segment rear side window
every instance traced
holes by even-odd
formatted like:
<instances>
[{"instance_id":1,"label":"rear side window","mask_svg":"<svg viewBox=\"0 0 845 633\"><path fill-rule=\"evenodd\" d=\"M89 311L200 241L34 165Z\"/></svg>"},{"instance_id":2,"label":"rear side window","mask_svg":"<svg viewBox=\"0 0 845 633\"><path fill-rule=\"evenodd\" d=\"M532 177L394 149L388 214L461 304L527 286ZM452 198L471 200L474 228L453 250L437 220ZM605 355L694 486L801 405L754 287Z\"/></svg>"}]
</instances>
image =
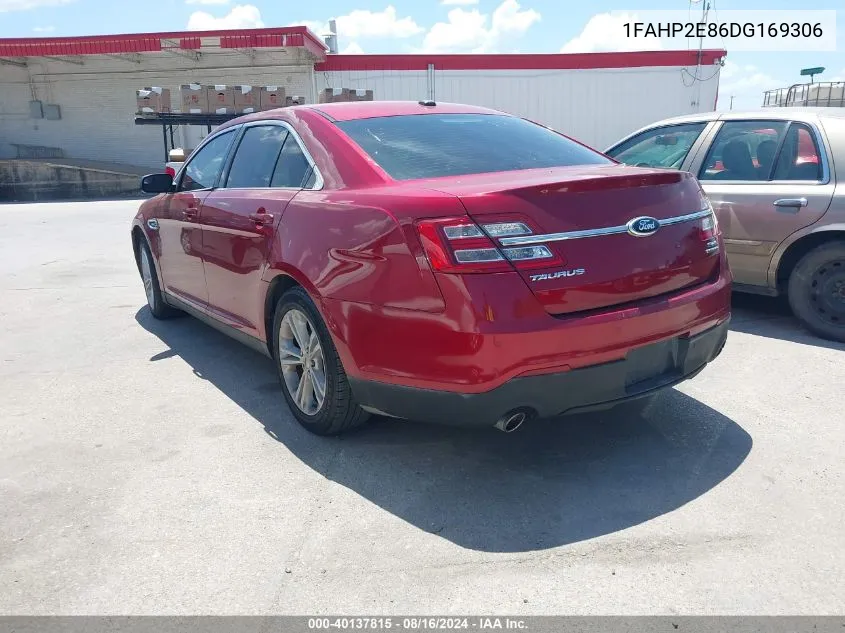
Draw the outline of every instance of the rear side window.
<instances>
[{"instance_id":1,"label":"rear side window","mask_svg":"<svg viewBox=\"0 0 845 633\"><path fill-rule=\"evenodd\" d=\"M313 186L312 170L309 163L297 141L293 136L289 135L279 156L275 168L270 186L275 187L298 188Z\"/></svg>"},{"instance_id":2,"label":"rear side window","mask_svg":"<svg viewBox=\"0 0 845 633\"><path fill-rule=\"evenodd\" d=\"M822 181L822 165L817 144L814 135L808 126L798 123L792 123L777 158L773 179L779 181L797 180L802 181Z\"/></svg>"},{"instance_id":3,"label":"rear side window","mask_svg":"<svg viewBox=\"0 0 845 633\"><path fill-rule=\"evenodd\" d=\"M191 156L190 161L185 168L179 190L184 191L207 189L213 187L221 171L228 152L235 135L233 130L221 134L210 141L195 154Z\"/></svg>"},{"instance_id":4,"label":"rear side window","mask_svg":"<svg viewBox=\"0 0 845 633\"><path fill-rule=\"evenodd\" d=\"M699 122L660 127L643 132L609 150L607 154L619 161L628 165L663 168L679 169L691 148L707 125L706 122Z\"/></svg>"},{"instance_id":5,"label":"rear side window","mask_svg":"<svg viewBox=\"0 0 845 633\"><path fill-rule=\"evenodd\" d=\"M288 133L284 127L276 125L274 126L256 126L247 128L239 144L229 171L226 187L231 188L265 188L270 186L271 181L278 158Z\"/></svg>"},{"instance_id":6,"label":"rear side window","mask_svg":"<svg viewBox=\"0 0 845 633\"><path fill-rule=\"evenodd\" d=\"M589 164L613 164L606 157L542 126L514 117L501 115L457 114L428 114L369 118L336 123L339 127L394 179L404 180Z\"/></svg>"}]
</instances>

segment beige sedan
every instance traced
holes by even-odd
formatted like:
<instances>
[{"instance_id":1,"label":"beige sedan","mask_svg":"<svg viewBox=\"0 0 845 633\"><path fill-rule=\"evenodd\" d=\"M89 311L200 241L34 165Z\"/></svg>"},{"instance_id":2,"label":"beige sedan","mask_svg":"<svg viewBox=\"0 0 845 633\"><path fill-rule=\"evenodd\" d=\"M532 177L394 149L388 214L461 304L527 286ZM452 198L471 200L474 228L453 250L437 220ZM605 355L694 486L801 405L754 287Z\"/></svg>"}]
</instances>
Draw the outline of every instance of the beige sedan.
<instances>
[{"instance_id":1,"label":"beige sedan","mask_svg":"<svg viewBox=\"0 0 845 633\"><path fill-rule=\"evenodd\" d=\"M706 113L664 120L641 129L606 150L606 154L625 164L685 170L696 175L713 204L724 238L736 290L773 296L787 295L794 314L813 332L826 338L845 341L845 182L837 183L837 166L840 180L845 181L845 108L779 108L746 112Z\"/></svg>"}]
</instances>

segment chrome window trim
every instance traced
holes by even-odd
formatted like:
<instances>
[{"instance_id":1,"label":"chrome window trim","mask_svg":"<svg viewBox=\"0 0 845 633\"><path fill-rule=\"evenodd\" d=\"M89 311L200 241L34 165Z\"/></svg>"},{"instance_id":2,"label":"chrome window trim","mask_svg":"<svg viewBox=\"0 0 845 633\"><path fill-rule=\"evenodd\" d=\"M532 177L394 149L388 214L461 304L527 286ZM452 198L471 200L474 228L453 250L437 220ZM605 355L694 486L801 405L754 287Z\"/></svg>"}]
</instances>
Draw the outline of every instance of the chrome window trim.
<instances>
[{"instance_id":1,"label":"chrome window trim","mask_svg":"<svg viewBox=\"0 0 845 633\"><path fill-rule=\"evenodd\" d=\"M311 187L266 187L269 189L274 189L298 191L302 190L311 191L315 191L322 190L324 186L324 180L312 156L299 135L293 127L288 123L284 121L276 119L261 119L263 120L251 121L242 125L244 131L252 127L269 126L279 126L284 128L293 137L309 164L315 176L315 184ZM221 189L231 190L256 189L255 187L221 187ZM228 171L237 156L237 148L236 148L226 172L226 178L228 181ZM258 189L264 189L264 187L258 187Z\"/></svg>"},{"instance_id":2,"label":"chrome window trim","mask_svg":"<svg viewBox=\"0 0 845 633\"><path fill-rule=\"evenodd\" d=\"M628 224L616 226L567 232L519 237L502 238L498 240L502 246L518 246L579 239L598 237L619 234L628 234ZM705 209L693 213L658 220L660 227L673 225L706 217L712 213L711 209Z\"/></svg>"}]
</instances>

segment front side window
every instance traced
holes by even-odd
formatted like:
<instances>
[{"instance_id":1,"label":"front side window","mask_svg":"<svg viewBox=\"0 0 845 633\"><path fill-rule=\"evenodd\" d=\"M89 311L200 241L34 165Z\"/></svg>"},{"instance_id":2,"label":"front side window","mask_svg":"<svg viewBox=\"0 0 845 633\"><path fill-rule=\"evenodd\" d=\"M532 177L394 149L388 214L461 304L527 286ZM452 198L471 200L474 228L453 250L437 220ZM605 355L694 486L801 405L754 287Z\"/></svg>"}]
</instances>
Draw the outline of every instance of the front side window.
<instances>
[{"instance_id":1,"label":"front side window","mask_svg":"<svg viewBox=\"0 0 845 633\"><path fill-rule=\"evenodd\" d=\"M221 134L210 141L191 157L190 162L186 165L179 189L181 191L189 191L205 189L213 187L222 169L230 146L235 136L234 129Z\"/></svg>"},{"instance_id":2,"label":"front side window","mask_svg":"<svg viewBox=\"0 0 845 633\"><path fill-rule=\"evenodd\" d=\"M265 188L270 186L277 160L288 135L287 129L280 125L250 126L245 131L236 151L228 176L226 184L226 188Z\"/></svg>"},{"instance_id":3,"label":"front side window","mask_svg":"<svg viewBox=\"0 0 845 633\"><path fill-rule=\"evenodd\" d=\"M770 180L777 150L786 132L787 122L781 121L726 121L722 126L712 144L698 176L700 180L759 181L763 182Z\"/></svg>"},{"instance_id":4,"label":"front side window","mask_svg":"<svg viewBox=\"0 0 845 633\"><path fill-rule=\"evenodd\" d=\"M338 122L338 127L366 152L381 168L396 180L405 180L566 166L613 163L607 157L549 129L516 117L501 115L471 114L427 114L369 118Z\"/></svg>"},{"instance_id":5,"label":"front side window","mask_svg":"<svg viewBox=\"0 0 845 633\"><path fill-rule=\"evenodd\" d=\"M680 168L691 148L707 125L706 121L669 126L665 126L645 131L609 150L607 154L617 160L628 165L675 169Z\"/></svg>"}]
</instances>

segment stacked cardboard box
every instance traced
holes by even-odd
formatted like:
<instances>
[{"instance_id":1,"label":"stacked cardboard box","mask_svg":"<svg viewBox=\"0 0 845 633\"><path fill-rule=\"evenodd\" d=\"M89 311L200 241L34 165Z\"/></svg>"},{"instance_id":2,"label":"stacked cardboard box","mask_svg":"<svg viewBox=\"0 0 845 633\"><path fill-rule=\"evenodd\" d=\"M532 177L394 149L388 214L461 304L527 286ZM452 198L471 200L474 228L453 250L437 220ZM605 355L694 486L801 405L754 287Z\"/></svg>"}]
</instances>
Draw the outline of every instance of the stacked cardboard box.
<instances>
[{"instance_id":1,"label":"stacked cardboard box","mask_svg":"<svg viewBox=\"0 0 845 633\"><path fill-rule=\"evenodd\" d=\"M262 86L260 89L260 109L263 111L279 108L285 106L285 88L278 86Z\"/></svg>"},{"instance_id":2,"label":"stacked cardboard box","mask_svg":"<svg viewBox=\"0 0 845 633\"><path fill-rule=\"evenodd\" d=\"M137 113L142 114L165 113L171 112L171 93L169 89L158 87L148 87L137 91L136 92Z\"/></svg>"},{"instance_id":3,"label":"stacked cardboard box","mask_svg":"<svg viewBox=\"0 0 845 633\"><path fill-rule=\"evenodd\" d=\"M193 83L180 85L180 107L178 111L185 114L245 114L306 103L306 98L302 96L286 96L285 88L280 86L222 85L205 85ZM142 114L171 113L171 98L169 89L154 87L136 91L137 103L137 113ZM348 100L349 90L341 91L344 98L339 100Z\"/></svg>"},{"instance_id":4,"label":"stacked cardboard box","mask_svg":"<svg viewBox=\"0 0 845 633\"><path fill-rule=\"evenodd\" d=\"M260 92L258 88L250 85L241 85L235 87L235 109L236 113L243 114L257 112L259 108Z\"/></svg>"},{"instance_id":5,"label":"stacked cardboard box","mask_svg":"<svg viewBox=\"0 0 845 633\"><path fill-rule=\"evenodd\" d=\"M373 101L374 94L372 90L341 88L326 88L320 93L319 98L320 103L348 102L351 101Z\"/></svg>"},{"instance_id":6,"label":"stacked cardboard box","mask_svg":"<svg viewBox=\"0 0 845 633\"><path fill-rule=\"evenodd\" d=\"M348 101L373 101L373 97L374 95L373 90L367 90L351 89L349 92Z\"/></svg>"},{"instance_id":7,"label":"stacked cardboard box","mask_svg":"<svg viewBox=\"0 0 845 633\"><path fill-rule=\"evenodd\" d=\"M235 113L235 91L233 87L222 85L213 85L207 87L208 102L209 112L213 114L231 114Z\"/></svg>"},{"instance_id":8,"label":"stacked cardboard box","mask_svg":"<svg viewBox=\"0 0 845 633\"><path fill-rule=\"evenodd\" d=\"M198 114L209 112L208 92L205 86L198 84L188 84L180 86L181 106L181 113Z\"/></svg>"},{"instance_id":9,"label":"stacked cardboard box","mask_svg":"<svg viewBox=\"0 0 845 633\"><path fill-rule=\"evenodd\" d=\"M325 103L344 102L348 101L349 89L343 88L338 89L326 88L320 93L319 100L320 103Z\"/></svg>"}]
</instances>

